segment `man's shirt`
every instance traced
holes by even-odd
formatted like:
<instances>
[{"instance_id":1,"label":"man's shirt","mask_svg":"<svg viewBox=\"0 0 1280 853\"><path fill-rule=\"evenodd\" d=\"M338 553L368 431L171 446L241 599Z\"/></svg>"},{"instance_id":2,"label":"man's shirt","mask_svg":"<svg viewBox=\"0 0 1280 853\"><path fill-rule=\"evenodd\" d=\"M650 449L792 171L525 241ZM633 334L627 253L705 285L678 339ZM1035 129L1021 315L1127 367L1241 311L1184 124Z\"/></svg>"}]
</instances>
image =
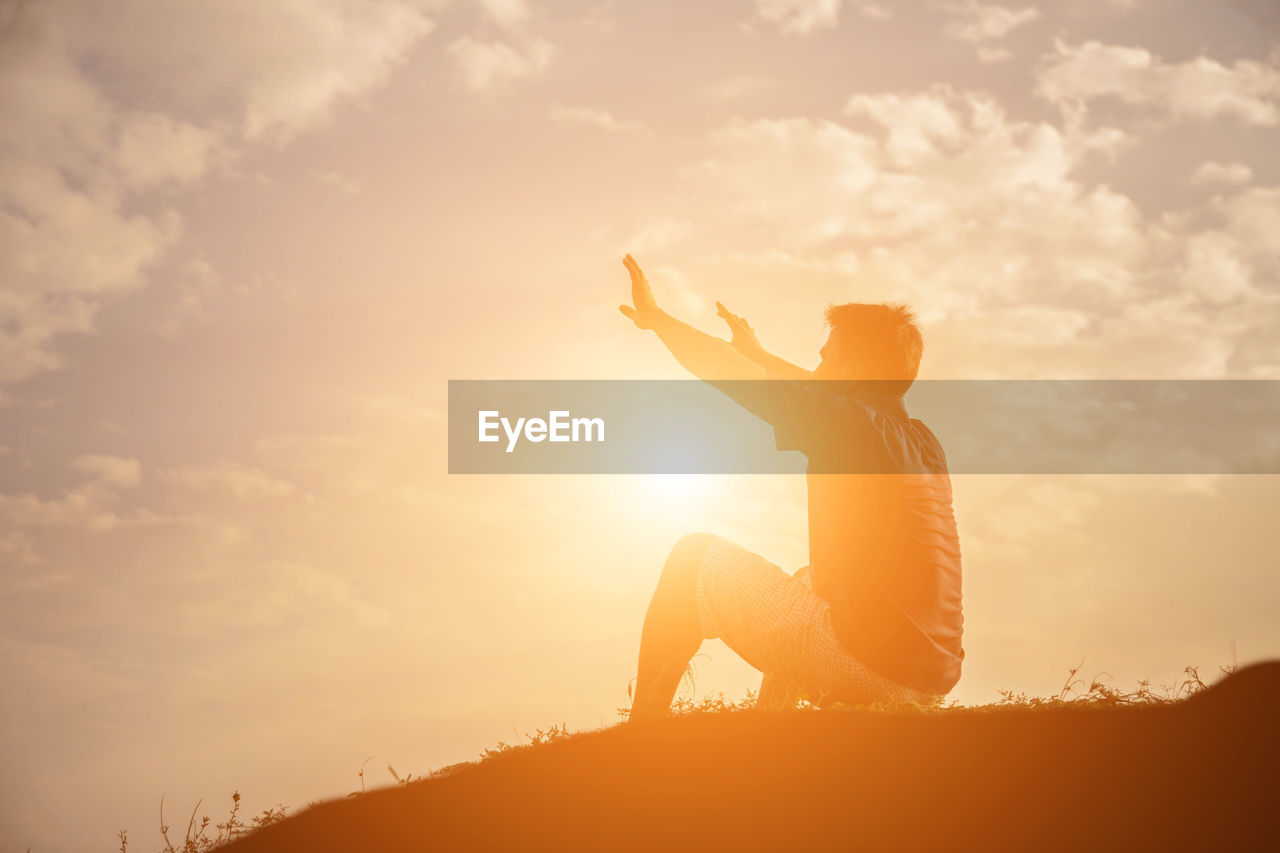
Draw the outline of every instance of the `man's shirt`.
<instances>
[{"instance_id":1,"label":"man's shirt","mask_svg":"<svg viewBox=\"0 0 1280 853\"><path fill-rule=\"evenodd\" d=\"M811 574L815 592L830 603L832 626L839 642L866 665L900 684L933 694L945 694L959 681L962 658L961 557L945 455L936 437L921 421L909 418L901 397L879 391L889 383L773 380L765 382L712 383L773 427L778 450L800 450L808 459L807 477Z\"/></svg>"}]
</instances>

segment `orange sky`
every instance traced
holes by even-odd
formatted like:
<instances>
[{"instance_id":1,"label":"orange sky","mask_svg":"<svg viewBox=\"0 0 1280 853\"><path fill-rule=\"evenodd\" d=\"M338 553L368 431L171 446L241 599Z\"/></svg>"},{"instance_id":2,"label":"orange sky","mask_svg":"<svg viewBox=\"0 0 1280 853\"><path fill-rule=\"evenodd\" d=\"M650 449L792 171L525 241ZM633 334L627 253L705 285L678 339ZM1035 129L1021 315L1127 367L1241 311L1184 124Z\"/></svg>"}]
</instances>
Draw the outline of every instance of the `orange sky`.
<instances>
[{"instance_id":1,"label":"orange sky","mask_svg":"<svg viewBox=\"0 0 1280 853\"><path fill-rule=\"evenodd\" d=\"M175 817L202 797L214 809L238 786L251 810L348 793L366 756L373 782L391 782L381 767L422 774L552 722L582 729L616 721L633 668L641 616L666 551L679 534L702 529L735 539L792 570L807 561L801 479L450 477L444 472L447 379L680 377L673 360L616 313L628 282L619 258L633 252L670 310L710 330L717 298L752 321L767 347L804 365L816 362L823 306L838 299L910 301L925 326L924 377L1280 378L1280 164L1280 19L1271 4L1117 0L1030 5L772 0L696 3L358 0L46 2L0 5L0 705L0 849L110 850L118 827L150 846L162 792ZM1056 693L1070 665L1128 684L1280 654L1274 477L961 477L954 483L965 564L966 665L955 699L989 701L1000 688ZM698 661L698 690L741 695L759 678L715 642Z\"/></svg>"}]
</instances>

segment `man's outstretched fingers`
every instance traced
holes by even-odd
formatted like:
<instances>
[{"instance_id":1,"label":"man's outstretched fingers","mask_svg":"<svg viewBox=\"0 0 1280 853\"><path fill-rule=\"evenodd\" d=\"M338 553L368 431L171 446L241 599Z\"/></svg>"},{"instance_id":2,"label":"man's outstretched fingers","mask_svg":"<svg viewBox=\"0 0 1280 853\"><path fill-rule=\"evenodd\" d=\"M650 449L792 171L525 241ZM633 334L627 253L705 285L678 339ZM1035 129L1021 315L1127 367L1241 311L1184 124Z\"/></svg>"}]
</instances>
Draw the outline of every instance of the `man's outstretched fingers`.
<instances>
[{"instance_id":1,"label":"man's outstretched fingers","mask_svg":"<svg viewBox=\"0 0 1280 853\"><path fill-rule=\"evenodd\" d=\"M629 255L627 255L624 262L632 278L633 284L647 284L647 281L637 262Z\"/></svg>"},{"instance_id":2,"label":"man's outstretched fingers","mask_svg":"<svg viewBox=\"0 0 1280 853\"><path fill-rule=\"evenodd\" d=\"M726 309L721 303L717 302L718 310L718 316L724 319L732 331L747 331L751 328L744 318Z\"/></svg>"}]
</instances>

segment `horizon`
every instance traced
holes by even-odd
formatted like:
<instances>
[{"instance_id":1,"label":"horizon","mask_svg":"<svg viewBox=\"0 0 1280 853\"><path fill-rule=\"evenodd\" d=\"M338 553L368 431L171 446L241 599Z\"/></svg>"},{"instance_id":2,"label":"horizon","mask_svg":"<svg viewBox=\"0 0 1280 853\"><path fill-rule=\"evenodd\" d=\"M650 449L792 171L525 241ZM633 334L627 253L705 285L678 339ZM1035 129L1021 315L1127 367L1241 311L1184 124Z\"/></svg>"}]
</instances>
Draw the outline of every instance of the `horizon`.
<instances>
[{"instance_id":1,"label":"horizon","mask_svg":"<svg viewBox=\"0 0 1280 853\"><path fill-rule=\"evenodd\" d=\"M628 293L624 254L641 262L663 306L704 331L728 337L715 302L748 318L770 350L809 368L817 363L826 305L851 301L909 303L925 335L920 379L1280 379L1280 13L1263 2L1207 4L1178 0L891 4L869 0L722 0L703 4L421 0L124 4L53 0L0 7L0 559L4 683L0 850L73 851L151 843L161 795L174 816L240 791L246 812L346 795L368 755L418 777L550 724L580 730L613 724L628 699L645 608L672 543L695 530L731 538L792 572L808 562L804 479L790 475L489 476L448 474L449 380L684 379L687 373L616 310ZM964 566L965 672L949 698L975 705L1012 691L1055 695L1072 666L1125 688L1280 656L1280 569L1274 523L1280 480L1267 475L960 475L952 476ZM696 694L742 698L760 676L717 640L696 659Z\"/></svg>"}]
</instances>

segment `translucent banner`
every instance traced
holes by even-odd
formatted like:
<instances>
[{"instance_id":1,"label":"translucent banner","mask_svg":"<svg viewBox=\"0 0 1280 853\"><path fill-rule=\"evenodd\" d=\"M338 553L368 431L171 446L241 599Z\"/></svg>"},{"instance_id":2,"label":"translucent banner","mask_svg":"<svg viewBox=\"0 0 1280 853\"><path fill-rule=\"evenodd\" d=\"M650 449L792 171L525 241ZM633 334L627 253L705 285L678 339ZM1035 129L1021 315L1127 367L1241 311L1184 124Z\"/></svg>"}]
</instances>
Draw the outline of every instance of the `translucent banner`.
<instances>
[{"instance_id":1,"label":"translucent banner","mask_svg":"<svg viewBox=\"0 0 1280 853\"><path fill-rule=\"evenodd\" d=\"M904 422L881 383L806 382L594 381L452 380L449 384L449 471L458 474L712 474L884 473L888 470L874 443L900 441ZM939 439L951 473L1118 474L1280 474L1280 380L924 380L916 382L903 400L909 418L922 422ZM805 429L808 420L823 436L823 445L843 448L843 453L778 451L773 422L786 421L788 430Z\"/></svg>"}]
</instances>

